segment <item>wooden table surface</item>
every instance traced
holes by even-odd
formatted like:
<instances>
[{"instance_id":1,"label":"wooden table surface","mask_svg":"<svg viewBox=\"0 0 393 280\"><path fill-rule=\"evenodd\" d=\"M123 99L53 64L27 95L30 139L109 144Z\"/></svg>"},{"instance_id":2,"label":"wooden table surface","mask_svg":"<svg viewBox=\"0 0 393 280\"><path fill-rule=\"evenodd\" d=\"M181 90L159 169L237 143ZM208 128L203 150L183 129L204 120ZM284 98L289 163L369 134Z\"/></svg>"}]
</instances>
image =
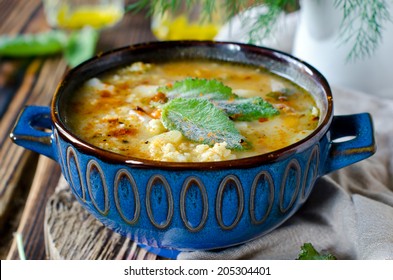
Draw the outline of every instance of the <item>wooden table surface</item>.
<instances>
[{"instance_id":1,"label":"wooden table surface","mask_svg":"<svg viewBox=\"0 0 393 280\"><path fill-rule=\"evenodd\" d=\"M28 151L14 144L9 138L9 133L21 109L26 105L49 105L51 99L57 85L67 69L66 63L60 55L48 57L36 57L20 59L0 58L0 259L19 259L13 235L14 231L22 234L24 247L27 259L46 259L43 225L46 204L49 198L53 193L61 174L60 169L57 163L47 158ZM40 32L50 29L46 21L41 0L0 0L0 35ZM149 18L142 14L126 14L120 23L114 27L101 32L97 48L97 52L137 43L155 40L149 28ZM132 1L125 1L126 5Z\"/></svg>"}]
</instances>

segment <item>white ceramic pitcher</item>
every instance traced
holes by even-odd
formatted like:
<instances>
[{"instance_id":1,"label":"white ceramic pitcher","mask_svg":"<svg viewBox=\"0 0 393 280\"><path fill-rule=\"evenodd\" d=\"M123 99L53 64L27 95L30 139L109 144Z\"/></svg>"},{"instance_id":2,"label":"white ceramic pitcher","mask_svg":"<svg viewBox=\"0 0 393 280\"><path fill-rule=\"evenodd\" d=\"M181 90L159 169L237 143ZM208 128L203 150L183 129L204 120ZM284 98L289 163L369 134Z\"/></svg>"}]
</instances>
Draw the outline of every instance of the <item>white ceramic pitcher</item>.
<instances>
[{"instance_id":1,"label":"white ceramic pitcher","mask_svg":"<svg viewBox=\"0 0 393 280\"><path fill-rule=\"evenodd\" d=\"M342 44L339 37L341 20L342 20L342 11L334 6L334 0L301 0L300 18L293 48L293 54L311 64L323 73L332 86L340 86L354 89L368 93L393 98L393 25L392 21L386 22L384 28L382 35L382 40L376 50L371 57L361 58L354 61L348 61L347 56L352 46L353 42ZM393 0L387 0L388 8L393 19Z\"/></svg>"}]
</instances>

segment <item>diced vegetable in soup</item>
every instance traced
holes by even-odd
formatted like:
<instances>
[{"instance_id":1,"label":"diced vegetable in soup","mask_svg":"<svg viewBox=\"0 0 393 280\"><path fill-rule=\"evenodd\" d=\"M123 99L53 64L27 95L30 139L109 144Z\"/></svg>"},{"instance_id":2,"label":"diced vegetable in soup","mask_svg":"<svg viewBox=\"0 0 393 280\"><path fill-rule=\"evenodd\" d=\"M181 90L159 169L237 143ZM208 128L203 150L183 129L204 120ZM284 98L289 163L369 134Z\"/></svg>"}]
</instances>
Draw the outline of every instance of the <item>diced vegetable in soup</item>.
<instances>
[{"instance_id":1,"label":"diced vegetable in soup","mask_svg":"<svg viewBox=\"0 0 393 280\"><path fill-rule=\"evenodd\" d=\"M319 111L312 96L302 88L287 80L262 68L212 61L197 61L191 60L152 64L137 62L128 66L89 80L75 93L67 107L66 116L66 123L78 137L100 148L129 157L161 161L188 162L201 162L231 160L253 156L277 150L301 140L308 135L317 127L319 120Z\"/></svg>"}]
</instances>

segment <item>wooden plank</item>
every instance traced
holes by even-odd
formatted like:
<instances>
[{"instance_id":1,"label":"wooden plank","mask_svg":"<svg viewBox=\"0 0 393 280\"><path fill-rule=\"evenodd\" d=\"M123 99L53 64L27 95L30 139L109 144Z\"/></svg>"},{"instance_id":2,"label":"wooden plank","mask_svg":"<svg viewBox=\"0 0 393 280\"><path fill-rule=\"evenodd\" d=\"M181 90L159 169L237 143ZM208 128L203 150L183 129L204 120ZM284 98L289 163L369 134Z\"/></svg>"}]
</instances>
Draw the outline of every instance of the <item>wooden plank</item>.
<instances>
[{"instance_id":1,"label":"wooden plank","mask_svg":"<svg viewBox=\"0 0 393 280\"><path fill-rule=\"evenodd\" d=\"M2 209L1 214L5 215L4 219L13 219L13 217L7 217L7 209L14 196L16 190L23 174L21 171L27 163L25 155L30 152L14 144L8 137L9 132L15 120L16 116L26 104L45 105L49 104L58 82L62 76L66 67L64 62L58 58L48 60L43 64L39 60L40 69L39 73L32 70L34 77L29 78L29 68L25 76L24 83L27 84L21 86L17 94L12 101L0 125L0 131L7 131L1 134L4 138L2 139L3 143L0 149L0 156L2 159L0 163L0 194L0 198ZM42 252L38 254L39 258L45 257L45 253L42 248ZM28 67L34 67L35 61ZM34 188L29 191L34 193Z\"/></svg>"},{"instance_id":2,"label":"wooden plank","mask_svg":"<svg viewBox=\"0 0 393 280\"><path fill-rule=\"evenodd\" d=\"M30 152L24 155L28 158L22 160L26 162L25 168L22 169L21 172L24 176L20 176L15 189L15 192L7 208L7 212L5 216L10 218L1 220L0 227L0 259L5 259L10 249L11 244L13 239L13 234L16 230L18 226L28 195L35 172L38 156L34 153ZM15 178L18 178L16 175Z\"/></svg>"},{"instance_id":3,"label":"wooden plank","mask_svg":"<svg viewBox=\"0 0 393 280\"><path fill-rule=\"evenodd\" d=\"M47 59L45 64L39 59L35 59L28 67L24 76L24 79L16 94L12 100L7 111L4 115L0 123L0 140L1 144L0 151L0 178L3 178L0 182L0 218L4 214L14 191L17 186L18 176L20 175L20 171L25 165L24 157L25 149L14 144L9 138L9 134L16 119L18 114L26 104L43 105L49 105L55 89L63 74L66 68L65 63L59 58Z\"/></svg>"},{"instance_id":4,"label":"wooden plank","mask_svg":"<svg viewBox=\"0 0 393 280\"><path fill-rule=\"evenodd\" d=\"M49 198L53 193L61 172L60 168L56 162L43 156L40 156L37 167L37 169L25 207L18 227L17 232L22 234L26 258L35 260L46 259L46 255L45 251L44 242L43 224L46 204ZM19 256L15 240L12 243L7 259L19 259Z\"/></svg>"},{"instance_id":5,"label":"wooden plank","mask_svg":"<svg viewBox=\"0 0 393 280\"><path fill-rule=\"evenodd\" d=\"M27 1L23 0L13 1L2 0L0 4L0 16L1 20L0 29L0 34L14 35L19 33L25 29L29 24L32 16L41 6L41 0L31 0Z\"/></svg>"},{"instance_id":6,"label":"wooden plank","mask_svg":"<svg viewBox=\"0 0 393 280\"><path fill-rule=\"evenodd\" d=\"M12 99L15 94L16 89L19 87L23 80L20 73L24 73L29 62L25 60L19 60L17 61L9 59L0 59L0 93L1 91L0 98L0 121L7 110L9 103Z\"/></svg>"}]
</instances>

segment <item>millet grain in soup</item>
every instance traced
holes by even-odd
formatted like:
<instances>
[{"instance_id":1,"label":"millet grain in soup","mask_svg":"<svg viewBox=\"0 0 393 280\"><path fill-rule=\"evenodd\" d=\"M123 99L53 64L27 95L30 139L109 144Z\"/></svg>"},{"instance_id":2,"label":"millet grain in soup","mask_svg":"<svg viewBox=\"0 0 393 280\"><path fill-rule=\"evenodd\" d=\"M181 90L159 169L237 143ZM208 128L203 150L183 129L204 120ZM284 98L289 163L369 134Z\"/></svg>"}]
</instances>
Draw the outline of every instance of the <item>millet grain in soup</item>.
<instances>
[{"instance_id":1,"label":"millet grain in soup","mask_svg":"<svg viewBox=\"0 0 393 280\"><path fill-rule=\"evenodd\" d=\"M243 158L262 154L283 148L300 140L307 136L317 127L319 120L319 111L313 98L307 91L288 80L264 69L242 65L211 61L196 61L192 60L153 64L138 62L131 65L88 80L72 97L66 109L66 124L78 137L99 148L130 157L162 161L187 162L196 162L219 161ZM251 149L239 151L229 149L225 141L210 146L189 140L178 130L167 131L161 120L161 108L154 105L168 102L164 93L157 91L158 87L170 85L188 77L217 80L230 87L234 93L241 97L248 98L259 96L273 105L280 112L276 116L249 121L234 121L234 125L240 133L252 145Z\"/></svg>"}]
</instances>

